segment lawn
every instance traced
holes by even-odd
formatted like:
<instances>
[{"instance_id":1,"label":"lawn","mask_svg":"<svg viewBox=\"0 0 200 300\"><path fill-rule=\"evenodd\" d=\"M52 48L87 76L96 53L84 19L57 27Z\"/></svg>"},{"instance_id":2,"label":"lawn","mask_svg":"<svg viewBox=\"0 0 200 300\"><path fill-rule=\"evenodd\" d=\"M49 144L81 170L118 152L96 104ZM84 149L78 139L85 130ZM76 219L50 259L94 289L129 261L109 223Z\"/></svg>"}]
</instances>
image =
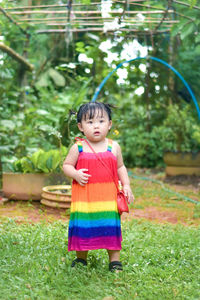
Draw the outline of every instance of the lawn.
<instances>
[{"instance_id":1,"label":"lawn","mask_svg":"<svg viewBox=\"0 0 200 300\"><path fill-rule=\"evenodd\" d=\"M123 248L120 256L124 266L124 272L117 274L113 274L108 271L108 261L106 251L102 250L90 252L88 262L88 267L79 267L71 270L70 264L74 257L74 252L67 253L67 233L69 212L64 210L52 212L46 208L32 202L8 202L0 206L0 299L6 300L13 299L44 299L54 300L58 299L67 300L101 299L108 300L122 299L161 300L184 299L195 300L200 299L199 263L200 259L200 206L188 200L199 201L199 188L192 185L181 185L163 182L162 174L136 174L140 177L132 179L132 185L136 199L129 215L123 216L122 226L123 236Z\"/></svg>"},{"instance_id":2,"label":"lawn","mask_svg":"<svg viewBox=\"0 0 200 300\"><path fill-rule=\"evenodd\" d=\"M179 299L200 299L200 293L199 272L200 250L199 228L192 226L155 224L145 221L137 220L127 221L122 223L123 235L123 248L121 257L125 270L119 274L113 274L108 271L108 262L105 250L94 251L90 253L88 267L70 268L70 264L75 254L67 252L67 225L62 222L29 224L18 225L12 220L0 224L0 263L1 267L0 286L0 299L53 299L96 299L146 299L151 300L162 299L166 300Z\"/></svg>"}]
</instances>

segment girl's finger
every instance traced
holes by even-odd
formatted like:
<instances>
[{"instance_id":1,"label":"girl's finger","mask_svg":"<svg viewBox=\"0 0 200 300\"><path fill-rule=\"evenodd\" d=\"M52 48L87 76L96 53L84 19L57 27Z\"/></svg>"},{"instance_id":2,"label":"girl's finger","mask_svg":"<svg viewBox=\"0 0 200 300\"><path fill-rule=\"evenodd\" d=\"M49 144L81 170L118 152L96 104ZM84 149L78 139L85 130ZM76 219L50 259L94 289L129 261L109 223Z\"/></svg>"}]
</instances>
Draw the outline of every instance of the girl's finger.
<instances>
[{"instance_id":1,"label":"girl's finger","mask_svg":"<svg viewBox=\"0 0 200 300\"><path fill-rule=\"evenodd\" d=\"M92 176L89 174L85 174L84 172L84 176L88 178Z\"/></svg>"}]
</instances>

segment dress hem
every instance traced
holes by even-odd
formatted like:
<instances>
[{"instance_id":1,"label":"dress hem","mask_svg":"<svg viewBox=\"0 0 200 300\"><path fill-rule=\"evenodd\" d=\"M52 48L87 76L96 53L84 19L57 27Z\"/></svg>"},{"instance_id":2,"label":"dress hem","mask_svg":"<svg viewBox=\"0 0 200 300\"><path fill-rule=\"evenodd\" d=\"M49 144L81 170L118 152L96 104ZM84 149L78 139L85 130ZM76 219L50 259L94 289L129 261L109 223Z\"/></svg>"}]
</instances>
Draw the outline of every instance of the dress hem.
<instances>
[{"instance_id":1,"label":"dress hem","mask_svg":"<svg viewBox=\"0 0 200 300\"><path fill-rule=\"evenodd\" d=\"M109 250L113 250L118 251L122 249L122 247L118 248L114 247L104 247L100 248L93 248L87 249L89 248L81 249L68 249L68 252L75 251L86 251L97 250L104 249Z\"/></svg>"}]
</instances>

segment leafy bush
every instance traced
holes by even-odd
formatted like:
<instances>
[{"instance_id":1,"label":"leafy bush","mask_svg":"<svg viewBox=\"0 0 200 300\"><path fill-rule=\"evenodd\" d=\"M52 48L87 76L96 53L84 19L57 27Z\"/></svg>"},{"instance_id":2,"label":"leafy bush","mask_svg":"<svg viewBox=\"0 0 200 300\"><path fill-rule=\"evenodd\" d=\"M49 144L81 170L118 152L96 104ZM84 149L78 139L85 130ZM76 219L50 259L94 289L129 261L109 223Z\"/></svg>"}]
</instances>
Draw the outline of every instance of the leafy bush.
<instances>
[{"instance_id":1,"label":"leafy bush","mask_svg":"<svg viewBox=\"0 0 200 300\"><path fill-rule=\"evenodd\" d=\"M168 113L167 117L164 121L163 124L160 128L163 134L161 136L161 143L167 142L168 148L164 150L183 151L200 151L200 121L198 124L191 112L191 106L187 105L182 109L177 105L170 105L168 108Z\"/></svg>"},{"instance_id":2,"label":"leafy bush","mask_svg":"<svg viewBox=\"0 0 200 300\"><path fill-rule=\"evenodd\" d=\"M179 151L177 150L186 151L199 151L200 147L200 126L191 111L191 106L186 104L183 108L176 105L170 105L166 110L166 116L159 110L155 118L155 111L150 111L149 117L143 105L137 103L137 99L132 99L133 104L130 106L130 100L127 107L122 105L120 108L119 113L116 110L116 115L113 120L114 128L119 134L117 137L122 148L125 162L128 167L132 167L136 166L141 167L155 167L164 166L163 157L164 152L168 150Z\"/></svg>"},{"instance_id":3,"label":"leafy bush","mask_svg":"<svg viewBox=\"0 0 200 300\"><path fill-rule=\"evenodd\" d=\"M7 160L6 166L7 164L7 168L14 172L31 173L44 173L57 172L61 172L62 166L63 161L67 154L67 148L63 146L60 149L52 150L45 152L45 151L41 149L36 152L30 156L27 156L15 161L14 163L9 163Z\"/></svg>"},{"instance_id":4,"label":"leafy bush","mask_svg":"<svg viewBox=\"0 0 200 300\"><path fill-rule=\"evenodd\" d=\"M71 87L66 87L60 92L54 89L40 88L37 92L37 96L34 89L26 87L26 100L19 104L20 92L14 92L9 94L9 100L6 96L2 98L0 112L0 129L1 133L0 138L0 155L2 155L2 161L9 158L11 159L20 158L23 156L31 155L40 148L46 151L60 147L60 142L67 147L69 146L73 135L69 126L69 113L70 109L75 109L86 100L86 96L88 89L88 82L83 83L79 82L79 86L75 85ZM76 93L78 89L80 93Z\"/></svg>"}]
</instances>

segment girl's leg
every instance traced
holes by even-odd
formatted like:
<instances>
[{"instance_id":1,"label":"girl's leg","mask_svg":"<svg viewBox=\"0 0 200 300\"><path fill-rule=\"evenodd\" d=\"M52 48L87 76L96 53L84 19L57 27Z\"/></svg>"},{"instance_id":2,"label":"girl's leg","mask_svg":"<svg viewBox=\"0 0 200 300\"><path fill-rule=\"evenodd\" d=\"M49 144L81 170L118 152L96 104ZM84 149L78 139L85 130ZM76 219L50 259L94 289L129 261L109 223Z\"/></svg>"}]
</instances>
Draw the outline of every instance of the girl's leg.
<instances>
[{"instance_id":1,"label":"girl's leg","mask_svg":"<svg viewBox=\"0 0 200 300\"><path fill-rule=\"evenodd\" d=\"M84 259L86 262L87 260L88 251L76 251L76 254L77 258Z\"/></svg>"},{"instance_id":2,"label":"girl's leg","mask_svg":"<svg viewBox=\"0 0 200 300\"><path fill-rule=\"evenodd\" d=\"M122 263L120 261L120 250L107 250L109 257L109 270L112 272L119 272L123 270Z\"/></svg>"},{"instance_id":3,"label":"girl's leg","mask_svg":"<svg viewBox=\"0 0 200 300\"><path fill-rule=\"evenodd\" d=\"M109 256L109 260L110 262L115 261L120 261L120 250L107 250Z\"/></svg>"},{"instance_id":4,"label":"girl's leg","mask_svg":"<svg viewBox=\"0 0 200 300\"><path fill-rule=\"evenodd\" d=\"M75 267L77 263L80 263L85 266L87 265L87 259L88 251L76 251L76 256L78 257L74 260L73 261L71 265L71 267Z\"/></svg>"}]
</instances>

